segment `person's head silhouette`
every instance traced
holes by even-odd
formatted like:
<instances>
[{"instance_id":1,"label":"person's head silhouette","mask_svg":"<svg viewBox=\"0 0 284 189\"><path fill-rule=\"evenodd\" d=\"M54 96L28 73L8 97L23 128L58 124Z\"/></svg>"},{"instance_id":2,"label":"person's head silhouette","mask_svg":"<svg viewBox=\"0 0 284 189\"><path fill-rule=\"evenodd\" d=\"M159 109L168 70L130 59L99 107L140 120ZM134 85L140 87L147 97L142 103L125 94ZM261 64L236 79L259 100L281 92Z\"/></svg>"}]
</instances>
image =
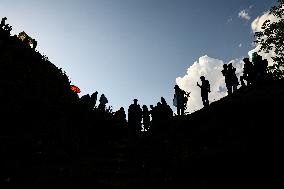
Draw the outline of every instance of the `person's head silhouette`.
<instances>
[{"instance_id":1,"label":"person's head silhouette","mask_svg":"<svg viewBox=\"0 0 284 189\"><path fill-rule=\"evenodd\" d=\"M147 106L145 105L142 106L143 110L147 110Z\"/></svg>"},{"instance_id":2,"label":"person's head silhouette","mask_svg":"<svg viewBox=\"0 0 284 189\"><path fill-rule=\"evenodd\" d=\"M249 63L249 58L243 58L243 62L247 63L248 61Z\"/></svg>"},{"instance_id":3,"label":"person's head silhouette","mask_svg":"<svg viewBox=\"0 0 284 189\"><path fill-rule=\"evenodd\" d=\"M135 105L136 103L137 105L138 100L136 99L133 100Z\"/></svg>"},{"instance_id":4,"label":"person's head silhouette","mask_svg":"<svg viewBox=\"0 0 284 189\"><path fill-rule=\"evenodd\" d=\"M176 93L180 90L179 86L177 85L176 84L174 88Z\"/></svg>"}]
</instances>

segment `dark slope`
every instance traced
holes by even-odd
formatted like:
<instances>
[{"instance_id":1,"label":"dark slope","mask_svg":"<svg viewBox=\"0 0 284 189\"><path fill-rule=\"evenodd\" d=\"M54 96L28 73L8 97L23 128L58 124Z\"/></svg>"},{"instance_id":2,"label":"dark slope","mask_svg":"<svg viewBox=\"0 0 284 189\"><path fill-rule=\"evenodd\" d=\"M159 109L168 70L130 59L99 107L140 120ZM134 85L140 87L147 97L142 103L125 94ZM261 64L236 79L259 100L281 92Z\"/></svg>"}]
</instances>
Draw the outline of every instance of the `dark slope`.
<instances>
[{"instance_id":1,"label":"dark slope","mask_svg":"<svg viewBox=\"0 0 284 189\"><path fill-rule=\"evenodd\" d=\"M112 152L114 141L119 139L127 133L124 129L114 124L111 113L90 109L81 102L77 94L70 89L70 82L67 75L59 68L50 62L47 57L32 49L30 45L23 42L16 36L10 36L9 32L5 31L0 28L0 82L1 86L0 101L0 188L47 188L59 186L65 187L74 185L75 186L85 188L89 185L96 186L99 184L92 181L92 170L96 170L98 165L94 157L102 159L103 154L115 156ZM87 161L87 167L84 166Z\"/></svg>"},{"instance_id":2,"label":"dark slope","mask_svg":"<svg viewBox=\"0 0 284 189\"><path fill-rule=\"evenodd\" d=\"M16 36L9 36L5 31L1 30L0 37L0 79L1 91L0 98L1 110L0 108L1 116L6 119L2 121L10 125L25 125L25 129L30 126L38 124L36 121L40 121L46 124L60 115L66 114L68 109L79 98L70 89L70 83L66 74L49 61L46 57L35 51L28 45L19 40Z\"/></svg>"},{"instance_id":3,"label":"dark slope","mask_svg":"<svg viewBox=\"0 0 284 189\"><path fill-rule=\"evenodd\" d=\"M212 103L210 107L206 108L184 117L182 119L176 118L176 137L179 141L180 146L184 146L179 150L185 154L182 167L178 177L179 182L186 184L194 188L255 188L265 185L270 188L281 184L281 180L282 173L278 171L283 168L284 132L283 124L284 88L284 80L272 81L259 82L253 86L242 89L230 97L225 97L218 101Z\"/></svg>"},{"instance_id":4,"label":"dark slope","mask_svg":"<svg viewBox=\"0 0 284 189\"><path fill-rule=\"evenodd\" d=\"M0 84L1 88L0 99L0 115L1 119L0 128L0 185L13 187L22 188L28 188L35 179L40 169L46 161L53 159L60 159L59 156L66 160L66 153L71 151L73 137L76 130L76 126L70 118L74 116L79 99L77 94L70 90L70 83L67 75L53 64L44 56L19 40L16 36L10 36L8 32L0 29Z\"/></svg>"},{"instance_id":5,"label":"dark slope","mask_svg":"<svg viewBox=\"0 0 284 189\"><path fill-rule=\"evenodd\" d=\"M266 184L269 188L281 184L282 174L275 171L282 170L284 135L283 124L284 80L259 82L253 86L241 89L233 95L212 103L209 107L186 116L177 116L169 121L162 120L159 126L151 133L143 133L135 138L129 136L126 125L118 124L113 118L113 114L86 107L80 101L77 95L70 90L70 82L64 72L49 61L43 56L7 33L0 30L0 81L1 85L0 102L1 121L0 130L0 188L49 188L53 187L98 188L216 188L256 188Z\"/></svg>"}]
</instances>

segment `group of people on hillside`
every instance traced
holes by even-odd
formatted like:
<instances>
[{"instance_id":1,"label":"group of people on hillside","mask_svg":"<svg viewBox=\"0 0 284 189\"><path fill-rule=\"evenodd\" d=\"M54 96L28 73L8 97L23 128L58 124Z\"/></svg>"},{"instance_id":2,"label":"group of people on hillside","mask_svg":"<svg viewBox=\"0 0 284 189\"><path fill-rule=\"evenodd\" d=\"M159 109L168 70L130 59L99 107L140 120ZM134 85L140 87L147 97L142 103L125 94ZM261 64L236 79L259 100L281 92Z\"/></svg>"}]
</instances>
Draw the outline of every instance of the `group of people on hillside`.
<instances>
[{"instance_id":1,"label":"group of people on hillside","mask_svg":"<svg viewBox=\"0 0 284 189\"><path fill-rule=\"evenodd\" d=\"M158 102L156 106L150 105L149 110L146 105L140 106L137 99L134 99L134 103L129 106L128 113L128 124L132 125L133 131L131 132L135 133L140 132L142 128L141 126L143 125L144 130L149 130L151 124L155 124L160 120L173 116L173 112L169 105L168 105L163 97L161 97L161 102ZM249 58L243 58L244 63L243 74L240 78L241 83L242 87L245 86L250 85L258 80L265 78L267 74L267 69L268 63L266 59L263 60L261 56L256 53L253 54L252 62L249 61ZM224 63L222 73L225 78L225 82L228 94L230 95L237 91L237 88L239 84L238 78L236 74L236 68L230 63L225 65ZM173 101L173 105L177 108L177 115L184 115L187 107L187 104L190 93L183 90L176 84L174 88L175 92ZM204 76L200 76L201 84L197 82L197 86L201 89L201 96L204 108L209 106L209 101L208 96L211 91L209 82ZM92 107L88 108L94 108L96 104L97 96L98 92L97 91L91 95L85 95L81 97L81 101L86 104ZM126 121L126 115L125 111L122 106L119 110L114 113L115 119L120 120L123 125ZM105 111L108 101L104 94L102 94L99 101L98 109Z\"/></svg>"},{"instance_id":2,"label":"group of people on hillside","mask_svg":"<svg viewBox=\"0 0 284 189\"><path fill-rule=\"evenodd\" d=\"M256 82L267 78L268 74L268 63L267 59L263 59L256 51L252 55L252 62L247 58L243 58L244 65L243 70L243 74L240 78L241 86L242 87L248 86ZM225 65L224 63L222 73L225 78L225 82L228 94L228 95L232 95L235 91L236 92L238 87L240 83L236 74L236 68L230 63ZM173 102L174 106L177 107L177 115L183 115L186 108L187 103L188 99L190 93L184 91L184 90L180 89L178 85L174 86L175 92ZM201 88L201 96L204 107L208 107L209 105L208 94L211 92L210 87L210 83L204 76L200 76L201 84L197 82L197 86Z\"/></svg>"},{"instance_id":3,"label":"group of people on hillside","mask_svg":"<svg viewBox=\"0 0 284 189\"><path fill-rule=\"evenodd\" d=\"M238 79L236 75L236 68L233 67L232 63L228 63L230 64L224 64L223 66L223 70L221 71L223 75L225 78L225 82L228 94L229 95L230 95L234 92L236 92L237 88L237 87L239 84Z\"/></svg>"},{"instance_id":4,"label":"group of people on hillside","mask_svg":"<svg viewBox=\"0 0 284 189\"><path fill-rule=\"evenodd\" d=\"M266 79L268 76L268 63L267 59L262 59L262 57L256 52L255 51L252 55L252 62L248 59L250 58L244 58L243 60L245 64L244 65L243 72L243 76L240 77L241 85L244 86L245 86L244 80L246 80L247 85L250 85L258 81Z\"/></svg>"},{"instance_id":5,"label":"group of people on hillside","mask_svg":"<svg viewBox=\"0 0 284 189\"><path fill-rule=\"evenodd\" d=\"M142 131L140 130L148 131L150 128L153 132L154 129L158 129L161 120L166 120L170 119L173 115L173 111L172 110L163 97L161 97L161 101L157 103L157 105L156 106L150 105L150 109L145 105L143 105L141 109L137 99L134 99L134 103L130 105L128 111L128 122L129 128L131 133L135 135ZM143 123L143 127L142 129L142 125Z\"/></svg>"},{"instance_id":6,"label":"group of people on hillside","mask_svg":"<svg viewBox=\"0 0 284 189\"><path fill-rule=\"evenodd\" d=\"M258 81L264 80L268 75L268 63L267 59L262 59L262 57L256 52L255 51L252 55L252 63L247 57L243 59L244 65L243 70L243 74L240 78L241 86L242 87L248 86ZM238 85L240 84L237 77L235 72L236 70L237 69L232 66L232 63L227 64L229 65L225 64L223 66L222 74L224 75L225 79L226 86L228 93L228 95L230 95L235 92L236 92Z\"/></svg>"},{"instance_id":7,"label":"group of people on hillside","mask_svg":"<svg viewBox=\"0 0 284 189\"><path fill-rule=\"evenodd\" d=\"M95 108L98 108L99 110L106 111L106 105L108 102L108 100L104 94L101 94L99 101L99 105L97 106L96 107L98 92L96 91L91 95L87 94L82 96L80 99L81 104L88 109L92 109L91 110Z\"/></svg>"},{"instance_id":8,"label":"group of people on hillside","mask_svg":"<svg viewBox=\"0 0 284 189\"><path fill-rule=\"evenodd\" d=\"M173 102L173 104L176 108L177 106L177 115L184 115L187 107L187 102L190 95L190 92L187 92L183 90L177 85L176 84L174 88L175 92ZM201 96L204 107L205 107L209 106L208 93L210 93L210 84L208 80L203 76L201 76L200 79L201 80L201 84L200 85L197 81L197 86L200 87L201 91Z\"/></svg>"}]
</instances>

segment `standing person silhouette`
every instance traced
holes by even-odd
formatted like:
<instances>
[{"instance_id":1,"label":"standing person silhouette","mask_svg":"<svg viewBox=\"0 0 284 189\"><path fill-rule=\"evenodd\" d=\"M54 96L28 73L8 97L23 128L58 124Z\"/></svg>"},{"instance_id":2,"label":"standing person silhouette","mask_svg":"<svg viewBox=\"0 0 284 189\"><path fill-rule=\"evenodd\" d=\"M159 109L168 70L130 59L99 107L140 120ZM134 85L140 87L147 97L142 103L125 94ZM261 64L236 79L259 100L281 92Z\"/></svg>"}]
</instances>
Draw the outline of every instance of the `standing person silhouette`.
<instances>
[{"instance_id":1,"label":"standing person silhouette","mask_svg":"<svg viewBox=\"0 0 284 189\"><path fill-rule=\"evenodd\" d=\"M91 95L92 109L96 107L97 98L98 92L96 91Z\"/></svg>"},{"instance_id":2,"label":"standing person silhouette","mask_svg":"<svg viewBox=\"0 0 284 189\"><path fill-rule=\"evenodd\" d=\"M144 105L142 107L142 111L143 125L144 131L148 131L150 126L150 112L147 107L148 106Z\"/></svg>"},{"instance_id":3,"label":"standing person silhouette","mask_svg":"<svg viewBox=\"0 0 284 189\"><path fill-rule=\"evenodd\" d=\"M254 66L250 60L248 59L250 58L243 58L244 65L243 72L243 76L241 76L240 80L243 87L245 85L243 80L246 80L246 85L248 86L252 84L254 82L255 78L255 73Z\"/></svg>"},{"instance_id":4,"label":"standing person silhouette","mask_svg":"<svg viewBox=\"0 0 284 189\"><path fill-rule=\"evenodd\" d=\"M1 19L1 22L0 27L2 28L6 25L5 21L6 23L7 18L5 17Z\"/></svg>"},{"instance_id":5,"label":"standing person silhouette","mask_svg":"<svg viewBox=\"0 0 284 189\"><path fill-rule=\"evenodd\" d=\"M232 63L229 63L228 66L228 73L232 87L232 91L233 93L237 91L237 87L239 84L238 79L235 72L236 72L236 68L233 67Z\"/></svg>"},{"instance_id":6,"label":"standing person silhouette","mask_svg":"<svg viewBox=\"0 0 284 189\"><path fill-rule=\"evenodd\" d=\"M142 127L141 128L142 114L142 110L139 104L137 103L138 101L137 99L133 99L134 103L129 106L128 113L128 120L129 130L131 135L135 136L141 131Z\"/></svg>"},{"instance_id":7,"label":"standing person silhouette","mask_svg":"<svg viewBox=\"0 0 284 189\"><path fill-rule=\"evenodd\" d=\"M210 84L208 80L206 80L204 76L202 76L200 77L202 84L200 85L197 81L197 86L201 88L201 95L204 107L205 107L209 106L208 93L212 92L210 90Z\"/></svg>"},{"instance_id":8,"label":"standing person silhouette","mask_svg":"<svg viewBox=\"0 0 284 189\"><path fill-rule=\"evenodd\" d=\"M33 49L35 50L37 46L37 41L34 39L32 39Z\"/></svg>"},{"instance_id":9,"label":"standing person silhouette","mask_svg":"<svg viewBox=\"0 0 284 189\"><path fill-rule=\"evenodd\" d=\"M108 103L108 99L106 98L104 94L103 93L100 97L99 101L100 103L98 107L100 110L105 111L106 109L106 104Z\"/></svg>"},{"instance_id":10,"label":"standing person silhouette","mask_svg":"<svg viewBox=\"0 0 284 189\"><path fill-rule=\"evenodd\" d=\"M228 65L226 64L223 65L223 70L221 71L223 75L225 78L225 82L227 90L227 91L229 95L232 94L232 83L230 79L228 68Z\"/></svg>"},{"instance_id":11,"label":"standing person silhouette","mask_svg":"<svg viewBox=\"0 0 284 189\"><path fill-rule=\"evenodd\" d=\"M184 97L186 93L186 92L181 89L180 89L178 85L175 85L174 90L175 88L174 100L174 104L177 108L177 114L180 115L184 115Z\"/></svg>"},{"instance_id":12,"label":"standing person silhouette","mask_svg":"<svg viewBox=\"0 0 284 189\"><path fill-rule=\"evenodd\" d=\"M118 124L121 125L126 125L126 116L125 111L123 107L122 107L114 113L114 117Z\"/></svg>"}]
</instances>

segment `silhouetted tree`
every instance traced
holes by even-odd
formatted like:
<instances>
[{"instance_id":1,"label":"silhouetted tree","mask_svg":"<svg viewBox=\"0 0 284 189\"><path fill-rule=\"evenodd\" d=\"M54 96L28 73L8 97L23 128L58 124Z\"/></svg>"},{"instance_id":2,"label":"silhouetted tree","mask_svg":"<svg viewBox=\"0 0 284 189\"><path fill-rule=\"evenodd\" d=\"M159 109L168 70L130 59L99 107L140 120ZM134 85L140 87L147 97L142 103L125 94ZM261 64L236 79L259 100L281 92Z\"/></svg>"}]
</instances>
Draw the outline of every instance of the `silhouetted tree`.
<instances>
[{"instance_id":1,"label":"silhouetted tree","mask_svg":"<svg viewBox=\"0 0 284 189\"><path fill-rule=\"evenodd\" d=\"M284 31L284 16L283 18L284 12L283 5L284 1L282 0L278 0L279 4L277 6L273 6L270 10L269 14L271 14L280 20L273 22L269 21L271 20L267 20L263 23L262 28L263 30L255 33L256 38L255 42L261 45L260 51L263 51L267 53L272 50L274 51L276 55L271 58L274 60L275 64L269 67L270 72L272 72L273 76L276 78L283 78L284 72L283 68L284 66Z\"/></svg>"}]
</instances>

